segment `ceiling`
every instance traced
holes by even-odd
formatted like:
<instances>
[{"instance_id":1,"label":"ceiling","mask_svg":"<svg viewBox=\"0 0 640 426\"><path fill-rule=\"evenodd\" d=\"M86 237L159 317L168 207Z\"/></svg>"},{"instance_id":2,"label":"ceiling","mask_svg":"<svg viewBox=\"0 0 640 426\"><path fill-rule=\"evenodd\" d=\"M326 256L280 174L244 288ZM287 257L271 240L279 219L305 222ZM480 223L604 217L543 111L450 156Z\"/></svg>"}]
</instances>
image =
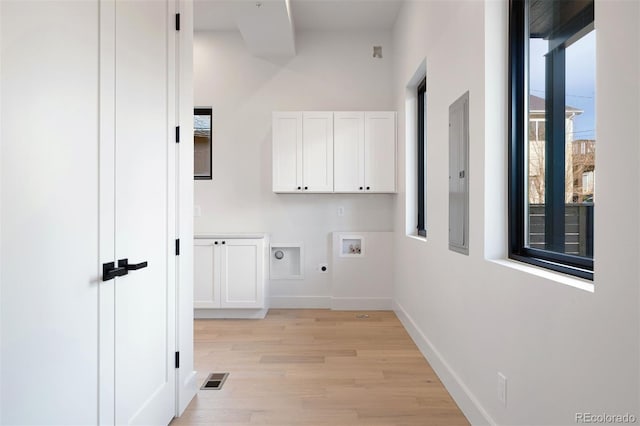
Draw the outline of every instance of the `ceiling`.
<instances>
[{"instance_id":1,"label":"ceiling","mask_svg":"<svg viewBox=\"0 0 640 426\"><path fill-rule=\"evenodd\" d=\"M308 30L319 31L371 30L390 30L395 22L402 0L290 0L290 16L296 31L304 31ZM270 8L283 0L195 0L194 13L195 31L224 31L237 30L239 21L247 14L256 9L256 4L260 3L260 8Z\"/></svg>"}]
</instances>

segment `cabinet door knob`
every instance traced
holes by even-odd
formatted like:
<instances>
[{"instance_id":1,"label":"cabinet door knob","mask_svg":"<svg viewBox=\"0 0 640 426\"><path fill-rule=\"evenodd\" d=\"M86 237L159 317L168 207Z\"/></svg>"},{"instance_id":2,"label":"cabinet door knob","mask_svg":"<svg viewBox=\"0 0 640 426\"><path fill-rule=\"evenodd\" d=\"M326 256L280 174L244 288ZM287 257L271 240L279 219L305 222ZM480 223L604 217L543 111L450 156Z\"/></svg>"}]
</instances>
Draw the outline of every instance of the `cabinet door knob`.
<instances>
[{"instance_id":1,"label":"cabinet door knob","mask_svg":"<svg viewBox=\"0 0 640 426\"><path fill-rule=\"evenodd\" d=\"M363 190L363 187L361 186L360 185L359 190Z\"/></svg>"},{"instance_id":2,"label":"cabinet door knob","mask_svg":"<svg viewBox=\"0 0 640 426\"><path fill-rule=\"evenodd\" d=\"M222 240L222 244L225 244L227 242L223 241Z\"/></svg>"},{"instance_id":3,"label":"cabinet door knob","mask_svg":"<svg viewBox=\"0 0 640 426\"><path fill-rule=\"evenodd\" d=\"M299 190L301 190L301 187L299 186L296 188Z\"/></svg>"},{"instance_id":4,"label":"cabinet door knob","mask_svg":"<svg viewBox=\"0 0 640 426\"><path fill-rule=\"evenodd\" d=\"M217 245L218 243L218 241L215 241L214 244Z\"/></svg>"},{"instance_id":5,"label":"cabinet door knob","mask_svg":"<svg viewBox=\"0 0 640 426\"><path fill-rule=\"evenodd\" d=\"M370 187L368 186L367 185L366 190L370 190Z\"/></svg>"},{"instance_id":6,"label":"cabinet door knob","mask_svg":"<svg viewBox=\"0 0 640 426\"><path fill-rule=\"evenodd\" d=\"M308 187L306 186L303 188L306 190L308 190Z\"/></svg>"}]
</instances>

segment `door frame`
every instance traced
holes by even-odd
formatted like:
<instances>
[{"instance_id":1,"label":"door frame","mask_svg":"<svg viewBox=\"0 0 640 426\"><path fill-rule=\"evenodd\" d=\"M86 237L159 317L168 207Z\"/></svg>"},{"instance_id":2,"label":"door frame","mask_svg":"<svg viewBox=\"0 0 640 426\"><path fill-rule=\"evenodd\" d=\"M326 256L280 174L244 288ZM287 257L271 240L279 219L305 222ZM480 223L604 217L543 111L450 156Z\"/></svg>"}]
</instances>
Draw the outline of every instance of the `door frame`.
<instances>
[{"instance_id":1,"label":"door frame","mask_svg":"<svg viewBox=\"0 0 640 426\"><path fill-rule=\"evenodd\" d=\"M193 138L193 111L194 107L193 90L193 0L176 0L176 13L180 13L180 31L176 31L177 43L176 41L177 121L180 126L180 143L176 144L176 162L177 168L175 179L177 189L176 204L176 233L181 240L180 255L176 257L176 350L180 352L180 363L176 376L176 416L180 416L197 393L196 372L194 368L193 331L194 314L193 301L193 226L194 182L193 161L194 157Z\"/></svg>"}]
</instances>

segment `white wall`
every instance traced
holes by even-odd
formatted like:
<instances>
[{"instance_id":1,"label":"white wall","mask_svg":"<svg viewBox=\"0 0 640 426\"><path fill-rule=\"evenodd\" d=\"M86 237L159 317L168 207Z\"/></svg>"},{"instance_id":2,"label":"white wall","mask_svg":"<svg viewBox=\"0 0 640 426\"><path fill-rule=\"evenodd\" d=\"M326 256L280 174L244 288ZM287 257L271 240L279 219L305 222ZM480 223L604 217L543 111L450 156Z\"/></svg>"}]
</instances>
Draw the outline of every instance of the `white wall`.
<instances>
[{"instance_id":1,"label":"white wall","mask_svg":"<svg viewBox=\"0 0 640 426\"><path fill-rule=\"evenodd\" d=\"M405 2L393 31L394 72L393 89L399 124L399 182L402 186L395 203L395 309L469 419L476 423L521 424L574 424L576 412L639 415L639 233L638 176L640 97L639 41L640 3L633 1L596 1L597 57L598 200L595 221L595 291L582 281L504 261L506 250L506 139L507 1ZM427 67L427 242L405 236L404 150L405 87L425 56ZM461 255L447 250L448 193L447 176L448 106L468 89L470 94L470 256ZM497 371L508 377L506 408L497 397Z\"/></svg>"},{"instance_id":2,"label":"white wall","mask_svg":"<svg viewBox=\"0 0 640 426\"><path fill-rule=\"evenodd\" d=\"M387 110L392 108L390 32L350 33L298 33L296 38L297 56L287 60L267 60L251 56L238 32L202 32L195 35L194 67L195 106L212 106L214 119L213 166L213 181L195 181L195 204L201 208L201 216L195 218L195 233L246 232L270 232L272 242L303 242L305 255L304 280L284 280L271 282L272 306L292 306L299 307L328 306L331 289L331 273L321 274L315 270L319 263L331 263L331 231L391 231L393 224L392 201L395 195L301 194L273 194L271 187L271 113L275 110ZM372 59L372 45L383 45L383 59ZM338 206L344 207L344 217L337 217Z\"/></svg>"},{"instance_id":3,"label":"white wall","mask_svg":"<svg viewBox=\"0 0 640 426\"><path fill-rule=\"evenodd\" d=\"M333 233L332 274L332 309L341 310L364 309L372 309L389 310L392 306L393 288L390 284L393 280L393 270L392 265L394 232L359 232L357 233ZM353 238L361 240L361 251L360 256L352 257L344 256L341 237L347 239Z\"/></svg>"}]
</instances>

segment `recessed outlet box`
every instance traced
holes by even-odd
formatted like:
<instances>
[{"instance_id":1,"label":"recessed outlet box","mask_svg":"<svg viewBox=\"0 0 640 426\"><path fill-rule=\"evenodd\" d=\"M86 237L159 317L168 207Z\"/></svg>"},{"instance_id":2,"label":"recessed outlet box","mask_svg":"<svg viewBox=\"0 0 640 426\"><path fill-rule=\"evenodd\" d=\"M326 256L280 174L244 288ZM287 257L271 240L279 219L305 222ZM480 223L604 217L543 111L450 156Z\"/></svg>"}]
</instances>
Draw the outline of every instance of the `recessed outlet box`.
<instances>
[{"instance_id":1,"label":"recessed outlet box","mask_svg":"<svg viewBox=\"0 0 640 426\"><path fill-rule=\"evenodd\" d=\"M303 263L303 249L301 243L272 243L270 249L270 279L303 279L302 267Z\"/></svg>"},{"instance_id":2,"label":"recessed outlet box","mask_svg":"<svg viewBox=\"0 0 640 426\"><path fill-rule=\"evenodd\" d=\"M507 404L507 378L502 373L498 372L498 398L499 400L503 405L505 408Z\"/></svg>"},{"instance_id":3,"label":"recessed outlet box","mask_svg":"<svg viewBox=\"0 0 640 426\"><path fill-rule=\"evenodd\" d=\"M364 257L365 253L365 240L363 236L359 235L341 235L339 238L339 243L338 248L340 257Z\"/></svg>"},{"instance_id":4,"label":"recessed outlet box","mask_svg":"<svg viewBox=\"0 0 640 426\"><path fill-rule=\"evenodd\" d=\"M328 264L324 263L320 263L322 264L319 264L317 270L321 273L328 273Z\"/></svg>"}]
</instances>

